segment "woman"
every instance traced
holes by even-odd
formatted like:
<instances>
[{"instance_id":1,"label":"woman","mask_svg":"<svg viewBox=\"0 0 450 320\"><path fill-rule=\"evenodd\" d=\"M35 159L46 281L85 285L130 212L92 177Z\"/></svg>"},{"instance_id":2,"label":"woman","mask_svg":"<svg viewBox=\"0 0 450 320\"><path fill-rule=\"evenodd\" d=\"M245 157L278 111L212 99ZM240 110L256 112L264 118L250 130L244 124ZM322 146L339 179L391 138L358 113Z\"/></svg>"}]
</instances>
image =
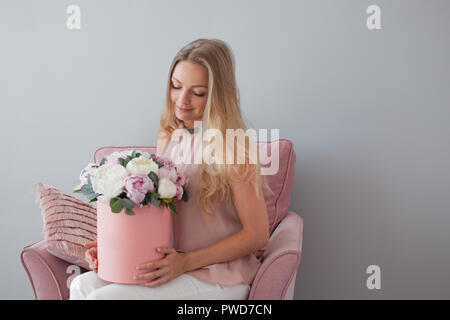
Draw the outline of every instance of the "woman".
<instances>
[{"instance_id":1,"label":"woman","mask_svg":"<svg viewBox=\"0 0 450 320\"><path fill-rule=\"evenodd\" d=\"M169 74L166 106L161 116L161 127L158 134L157 155L169 156L189 179L188 188L189 202L177 202L178 215L172 215L173 237L173 247L160 248L165 258L139 267L147 271L137 279L147 280L143 285L126 285L110 283L97 277L96 243L88 243L87 259L94 271L81 274L71 282L70 299L247 299L252 282L261 263L258 257L269 241L269 229L267 211L261 187L268 187L260 173L260 162L249 162L249 152L245 141L245 163L205 162L196 163L193 158L201 152L204 139L197 139L203 130L214 129L225 137L226 129L247 129L241 114L235 76L234 58L230 49L224 42L216 39L199 39L183 47L173 59ZM181 146L191 146L191 161L178 162L175 158ZM232 156L238 156L228 142L220 146L217 139L212 139L212 145L225 152L232 150ZM179 130L185 132L180 142L173 138ZM200 127L194 127L194 123L201 123Z\"/></svg>"}]
</instances>

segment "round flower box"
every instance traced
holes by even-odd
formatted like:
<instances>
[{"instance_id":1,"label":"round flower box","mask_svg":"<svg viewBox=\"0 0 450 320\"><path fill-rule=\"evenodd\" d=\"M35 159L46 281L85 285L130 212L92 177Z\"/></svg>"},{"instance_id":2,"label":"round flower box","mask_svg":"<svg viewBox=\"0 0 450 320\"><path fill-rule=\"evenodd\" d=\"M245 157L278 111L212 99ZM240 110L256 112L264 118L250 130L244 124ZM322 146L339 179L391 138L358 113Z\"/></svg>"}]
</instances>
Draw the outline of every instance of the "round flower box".
<instances>
[{"instance_id":1,"label":"round flower box","mask_svg":"<svg viewBox=\"0 0 450 320\"><path fill-rule=\"evenodd\" d=\"M133 207L134 215L129 215L125 214L125 207L120 213L112 213L110 205L97 201L97 235L98 277L106 281L123 284L134 284L143 283L149 280L133 280L134 276L139 274L151 272L148 270L137 270L136 267L143 263L159 260L164 257L164 254L156 252L156 248L170 246L170 232L171 224L170 210L165 206L156 207L155 205L137 206Z\"/></svg>"}]
</instances>

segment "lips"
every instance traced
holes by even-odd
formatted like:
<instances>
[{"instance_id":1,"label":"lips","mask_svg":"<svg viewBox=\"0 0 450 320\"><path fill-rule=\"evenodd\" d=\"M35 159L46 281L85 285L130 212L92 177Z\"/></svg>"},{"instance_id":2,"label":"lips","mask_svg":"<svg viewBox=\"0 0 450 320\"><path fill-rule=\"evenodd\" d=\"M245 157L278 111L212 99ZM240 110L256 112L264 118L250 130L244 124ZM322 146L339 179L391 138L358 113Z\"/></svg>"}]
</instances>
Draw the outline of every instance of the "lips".
<instances>
[{"instance_id":1,"label":"lips","mask_svg":"<svg viewBox=\"0 0 450 320\"><path fill-rule=\"evenodd\" d=\"M177 106L178 110L182 111L183 112L189 111L193 109L184 108Z\"/></svg>"}]
</instances>

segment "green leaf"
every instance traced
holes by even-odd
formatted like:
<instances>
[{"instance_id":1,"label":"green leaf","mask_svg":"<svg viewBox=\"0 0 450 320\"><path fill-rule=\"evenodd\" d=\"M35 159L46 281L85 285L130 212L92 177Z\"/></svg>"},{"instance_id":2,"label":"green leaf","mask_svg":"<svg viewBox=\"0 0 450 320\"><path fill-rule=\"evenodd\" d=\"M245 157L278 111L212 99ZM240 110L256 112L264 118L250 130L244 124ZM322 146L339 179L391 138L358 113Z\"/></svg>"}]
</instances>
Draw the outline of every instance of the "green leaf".
<instances>
[{"instance_id":1,"label":"green leaf","mask_svg":"<svg viewBox=\"0 0 450 320\"><path fill-rule=\"evenodd\" d=\"M148 192L147 193L144 200L146 203L151 203L152 194L150 191Z\"/></svg>"},{"instance_id":2,"label":"green leaf","mask_svg":"<svg viewBox=\"0 0 450 320\"><path fill-rule=\"evenodd\" d=\"M81 192L85 195L93 193L94 191L89 178L90 176L89 174L88 176L88 183L82 186L80 190L81 190Z\"/></svg>"},{"instance_id":3,"label":"green leaf","mask_svg":"<svg viewBox=\"0 0 450 320\"><path fill-rule=\"evenodd\" d=\"M128 163L128 162L132 160L131 156L127 156L127 157L123 162L123 166L126 167Z\"/></svg>"},{"instance_id":4,"label":"green leaf","mask_svg":"<svg viewBox=\"0 0 450 320\"><path fill-rule=\"evenodd\" d=\"M75 189L77 190L73 190L73 193L81 193L81 189Z\"/></svg>"},{"instance_id":5,"label":"green leaf","mask_svg":"<svg viewBox=\"0 0 450 320\"><path fill-rule=\"evenodd\" d=\"M128 208L126 208L125 213L125 214L130 215L135 215L134 211Z\"/></svg>"},{"instance_id":6,"label":"green leaf","mask_svg":"<svg viewBox=\"0 0 450 320\"><path fill-rule=\"evenodd\" d=\"M111 210L113 213L120 213L122 211L123 207L123 199L122 199L115 197L110 200L110 204Z\"/></svg>"},{"instance_id":7,"label":"green leaf","mask_svg":"<svg viewBox=\"0 0 450 320\"><path fill-rule=\"evenodd\" d=\"M169 203L168 204L169 208L176 214L178 214L178 213L173 203L171 202Z\"/></svg>"},{"instance_id":8,"label":"green leaf","mask_svg":"<svg viewBox=\"0 0 450 320\"><path fill-rule=\"evenodd\" d=\"M82 191L84 195L86 195L90 194L94 192L94 188L93 190L92 187L89 183L84 185L81 188L81 193Z\"/></svg>"},{"instance_id":9,"label":"green leaf","mask_svg":"<svg viewBox=\"0 0 450 320\"><path fill-rule=\"evenodd\" d=\"M160 200L159 202L159 197L160 197L159 193L153 193L151 196L151 202L154 206L159 207L161 204Z\"/></svg>"},{"instance_id":10,"label":"green leaf","mask_svg":"<svg viewBox=\"0 0 450 320\"><path fill-rule=\"evenodd\" d=\"M159 179L157 175L156 176L155 172L151 171L148 175L148 176L152 181L154 185L155 189L157 189L159 181Z\"/></svg>"},{"instance_id":11,"label":"green leaf","mask_svg":"<svg viewBox=\"0 0 450 320\"><path fill-rule=\"evenodd\" d=\"M106 158L102 158L102 159L99 164L101 166L105 164L106 160Z\"/></svg>"},{"instance_id":12,"label":"green leaf","mask_svg":"<svg viewBox=\"0 0 450 320\"><path fill-rule=\"evenodd\" d=\"M132 152L131 157L134 158L136 157L136 152L135 148Z\"/></svg>"},{"instance_id":13,"label":"green leaf","mask_svg":"<svg viewBox=\"0 0 450 320\"><path fill-rule=\"evenodd\" d=\"M86 195L87 199L91 201L88 202L92 202L93 199L95 199L94 202L96 199L97 197L101 195L102 194L96 193L93 193Z\"/></svg>"},{"instance_id":14,"label":"green leaf","mask_svg":"<svg viewBox=\"0 0 450 320\"><path fill-rule=\"evenodd\" d=\"M132 201L128 199L122 199L123 205L126 208L131 210L132 209L133 209L136 204Z\"/></svg>"},{"instance_id":15,"label":"green leaf","mask_svg":"<svg viewBox=\"0 0 450 320\"><path fill-rule=\"evenodd\" d=\"M188 194L186 190L184 190L181 200L185 201L186 203L188 200Z\"/></svg>"}]
</instances>

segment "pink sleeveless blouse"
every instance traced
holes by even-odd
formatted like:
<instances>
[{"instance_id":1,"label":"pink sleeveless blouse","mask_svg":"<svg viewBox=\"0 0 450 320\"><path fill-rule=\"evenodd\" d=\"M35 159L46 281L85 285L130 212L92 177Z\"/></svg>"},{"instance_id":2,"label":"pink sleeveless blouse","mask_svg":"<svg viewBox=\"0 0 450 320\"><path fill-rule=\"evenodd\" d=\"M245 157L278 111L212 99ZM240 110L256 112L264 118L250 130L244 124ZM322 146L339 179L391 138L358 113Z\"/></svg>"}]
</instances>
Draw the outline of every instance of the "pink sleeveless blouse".
<instances>
[{"instance_id":1,"label":"pink sleeveless blouse","mask_svg":"<svg viewBox=\"0 0 450 320\"><path fill-rule=\"evenodd\" d=\"M196 160L201 154L201 134L197 133L190 133L185 129L186 135L179 141L171 141L170 137L161 141L160 149L157 150L157 155L168 157L175 163L177 170L184 173L189 179L187 189L189 200L185 202L176 200L175 204L179 215L172 214L172 232L171 239L172 247L181 252L188 252L210 246L235 233L240 231L242 227L239 216L232 200L226 201L217 205L214 216L207 218L202 207L195 199L201 190L199 173L200 165ZM240 283L251 284L262 262L257 257L256 252L247 255L228 262L212 264L186 273L206 282L228 286ZM179 150L186 150L186 144L190 145L192 151L191 154ZM185 160L190 158L190 162Z\"/></svg>"}]
</instances>

